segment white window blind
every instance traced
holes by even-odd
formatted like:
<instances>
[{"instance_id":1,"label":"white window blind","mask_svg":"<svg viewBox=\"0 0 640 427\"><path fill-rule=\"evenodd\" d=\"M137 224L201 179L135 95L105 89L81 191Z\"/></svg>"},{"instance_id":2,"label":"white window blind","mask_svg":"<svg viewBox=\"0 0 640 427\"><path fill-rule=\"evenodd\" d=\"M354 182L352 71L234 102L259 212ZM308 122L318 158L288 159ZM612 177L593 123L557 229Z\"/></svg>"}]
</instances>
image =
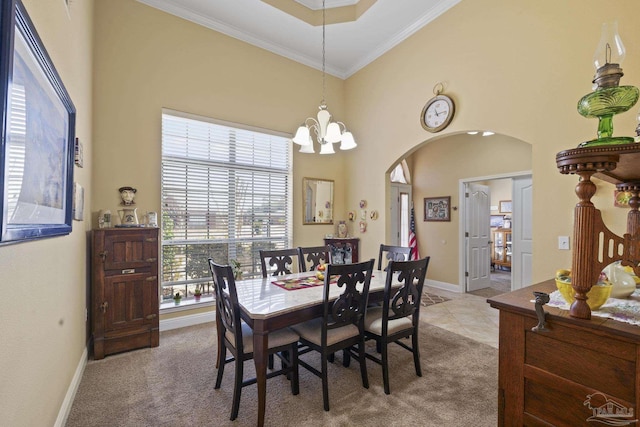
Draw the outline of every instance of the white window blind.
<instances>
[{"instance_id":1,"label":"white window blind","mask_svg":"<svg viewBox=\"0 0 640 427\"><path fill-rule=\"evenodd\" d=\"M247 277L259 275L259 249L272 249L289 247L291 238L291 141L284 136L179 113L164 112L162 118L162 205L163 295L169 298L177 286L210 281L207 259L211 257L218 263L227 264L233 259L239 261Z\"/></svg>"}]
</instances>

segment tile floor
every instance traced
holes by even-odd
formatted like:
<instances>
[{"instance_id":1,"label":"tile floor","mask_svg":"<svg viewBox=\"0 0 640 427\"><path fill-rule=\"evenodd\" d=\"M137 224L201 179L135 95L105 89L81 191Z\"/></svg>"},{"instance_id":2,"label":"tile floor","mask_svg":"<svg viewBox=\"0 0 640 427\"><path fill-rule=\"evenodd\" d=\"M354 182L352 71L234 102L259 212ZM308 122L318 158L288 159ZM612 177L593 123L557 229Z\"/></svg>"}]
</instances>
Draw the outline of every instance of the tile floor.
<instances>
[{"instance_id":1,"label":"tile floor","mask_svg":"<svg viewBox=\"0 0 640 427\"><path fill-rule=\"evenodd\" d=\"M455 293L436 288L425 286L425 291L449 298L450 300L426 307L421 308L420 315L421 319L440 328L451 331L482 343L498 348L498 338L499 316L498 310L491 308L487 302L487 298L466 293Z\"/></svg>"}]
</instances>

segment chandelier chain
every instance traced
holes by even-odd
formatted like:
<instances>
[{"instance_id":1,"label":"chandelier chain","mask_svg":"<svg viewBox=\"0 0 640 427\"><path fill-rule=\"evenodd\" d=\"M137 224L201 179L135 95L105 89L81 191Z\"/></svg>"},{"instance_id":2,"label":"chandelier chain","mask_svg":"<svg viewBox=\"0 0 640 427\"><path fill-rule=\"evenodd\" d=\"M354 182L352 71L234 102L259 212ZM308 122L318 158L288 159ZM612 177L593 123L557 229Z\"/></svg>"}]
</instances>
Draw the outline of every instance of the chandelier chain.
<instances>
[{"instance_id":1,"label":"chandelier chain","mask_svg":"<svg viewBox=\"0 0 640 427\"><path fill-rule=\"evenodd\" d=\"M325 0L323 0L322 5L323 9L323 13L322 18L323 16L322 27L322 86L323 84L322 93L322 100L321 104L326 106L325 93L326 86L325 69Z\"/></svg>"}]
</instances>

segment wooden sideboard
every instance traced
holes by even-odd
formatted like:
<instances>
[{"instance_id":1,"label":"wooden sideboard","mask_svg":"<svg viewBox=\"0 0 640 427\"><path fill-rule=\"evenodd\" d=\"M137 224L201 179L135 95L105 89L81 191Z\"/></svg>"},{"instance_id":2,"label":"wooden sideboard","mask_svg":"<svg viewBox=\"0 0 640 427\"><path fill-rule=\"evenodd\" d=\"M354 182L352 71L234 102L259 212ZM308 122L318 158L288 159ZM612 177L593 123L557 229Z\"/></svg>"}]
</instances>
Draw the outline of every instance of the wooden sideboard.
<instances>
[{"instance_id":1,"label":"wooden sideboard","mask_svg":"<svg viewBox=\"0 0 640 427\"><path fill-rule=\"evenodd\" d=\"M547 330L535 332L531 329L538 324L533 299L533 291L549 293L556 289L554 279L535 285L488 299L489 304L500 311L499 348L499 377L498 390L499 426L550 426L625 425L636 426L640 402L640 327L606 318L578 319L570 316L568 311L545 306ZM610 418L623 424L605 424L603 418L612 412L617 414Z\"/></svg>"},{"instance_id":2,"label":"wooden sideboard","mask_svg":"<svg viewBox=\"0 0 640 427\"><path fill-rule=\"evenodd\" d=\"M359 238L324 238L325 246L329 246L330 251L331 263L338 264L342 264L357 263L359 259L358 251L359 247Z\"/></svg>"},{"instance_id":3,"label":"wooden sideboard","mask_svg":"<svg viewBox=\"0 0 640 427\"><path fill-rule=\"evenodd\" d=\"M158 228L106 228L92 231L92 330L95 359L102 359L105 355L143 347L155 347L159 345L158 262Z\"/></svg>"}]
</instances>

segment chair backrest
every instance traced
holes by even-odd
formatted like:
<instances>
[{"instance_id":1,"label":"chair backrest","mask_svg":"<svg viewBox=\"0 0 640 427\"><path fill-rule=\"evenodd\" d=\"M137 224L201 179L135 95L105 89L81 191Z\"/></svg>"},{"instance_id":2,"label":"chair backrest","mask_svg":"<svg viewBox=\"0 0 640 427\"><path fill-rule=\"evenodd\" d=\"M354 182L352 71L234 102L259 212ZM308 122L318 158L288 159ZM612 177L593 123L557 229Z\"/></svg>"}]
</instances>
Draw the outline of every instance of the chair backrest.
<instances>
[{"instance_id":1,"label":"chair backrest","mask_svg":"<svg viewBox=\"0 0 640 427\"><path fill-rule=\"evenodd\" d=\"M315 246L313 247L298 247L299 255L300 271L315 271L321 263L328 264L330 263L329 246ZM307 267L307 262L310 264Z\"/></svg>"},{"instance_id":2,"label":"chair backrest","mask_svg":"<svg viewBox=\"0 0 640 427\"><path fill-rule=\"evenodd\" d=\"M409 260L411 249L410 247L396 246L387 245L381 244L380 247L378 261L378 270L383 270L383 254L385 255L386 265L384 267L385 271L387 266L389 261L405 261Z\"/></svg>"},{"instance_id":3,"label":"chair backrest","mask_svg":"<svg viewBox=\"0 0 640 427\"><path fill-rule=\"evenodd\" d=\"M383 327L382 331L385 335L388 321L403 317L412 316L414 326L418 320L422 293L430 257L426 257L422 259L410 261L390 261L386 275L385 287L383 305ZM400 288L396 291L391 289L400 281Z\"/></svg>"},{"instance_id":4,"label":"chair backrest","mask_svg":"<svg viewBox=\"0 0 640 427\"><path fill-rule=\"evenodd\" d=\"M243 352L243 348L242 331L239 306L234 276L232 267L228 265L221 265L217 264L209 257L209 267L213 280L215 293L216 309L220 316L225 331L229 331L234 337L233 345L239 352Z\"/></svg>"},{"instance_id":5,"label":"chair backrest","mask_svg":"<svg viewBox=\"0 0 640 427\"><path fill-rule=\"evenodd\" d=\"M363 333L363 322L368 298L370 282L374 265L374 258L369 261L349 264L329 264L325 272L324 291L323 303L324 307L322 335L322 339L325 343L327 330L351 324L356 325ZM331 287L344 288L339 297L333 301L329 300ZM337 277L337 283L331 283L331 279ZM362 285L361 290L357 290L360 283Z\"/></svg>"},{"instance_id":6,"label":"chair backrest","mask_svg":"<svg viewBox=\"0 0 640 427\"><path fill-rule=\"evenodd\" d=\"M261 250L259 251L261 262L262 274L263 278L267 278L269 271L273 277L274 276L289 274L294 272L292 267L296 264L296 268L299 268L299 253L297 248L288 248L290 249L270 250ZM266 265L275 266L275 270L269 270Z\"/></svg>"}]
</instances>

